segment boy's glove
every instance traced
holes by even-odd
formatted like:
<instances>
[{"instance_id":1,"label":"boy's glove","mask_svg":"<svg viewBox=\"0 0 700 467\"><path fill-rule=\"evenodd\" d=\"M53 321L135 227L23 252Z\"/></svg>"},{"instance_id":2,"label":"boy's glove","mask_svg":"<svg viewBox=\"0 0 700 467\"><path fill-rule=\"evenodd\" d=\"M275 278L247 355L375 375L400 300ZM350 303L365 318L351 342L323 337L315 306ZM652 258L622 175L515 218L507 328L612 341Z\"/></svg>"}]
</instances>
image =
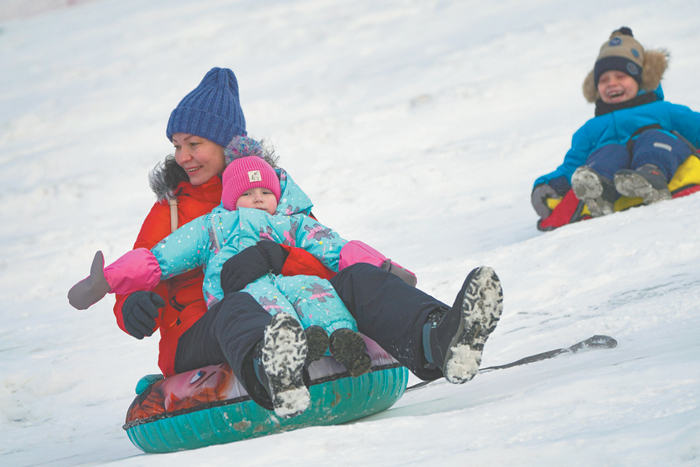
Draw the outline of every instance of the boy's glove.
<instances>
[{"instance_id":1,"label":"boy's glove","mask_svg":"<svg viewBox=\"0 0 700 467\"><path fill-rule=\"evenodd\" d=\"M535 210L542 220L550 215L552 211L547 204L547 199L551 198L556 199L562 199L571 188L571 186L566 176L562 175L548 181L547 183L540 184L534 187L531 196L531 202Z\"/></svg>"},{"instance_id":2,"label":"boy's glove","mask_svg":"<svg viewBox=\"0 0 700 467\"><path fill-rule=\"evenodd\" d=\"M163 308L165 304L164 300L157 294L153 292L138 291L129 295L122 307L122 315L125 328L129 334L138 339L142 339L146 336L151 336L154 332L156 325L155 318L159 317L159 308Z\"/></svg>"},{"instance_id":3,"label":"boy's glove","mask_svg":"<svg viewBox=\"0 0 700 467\"><path fill-rule=\"evenodd\" d=\"M531 203L538 216L543 219L548 217L552 212L546 202L548 198L558 198L560 197L556 191L549 184L546 183L535 186L531 195Z\"/></svg>"},{"instance_id":4,"label":"boy's glove","mask_svg":"<svg viewBox=\"0 0 700 467\"><path fill-rule=\"evenodd\" d=\"M262 240L255 245L247 248L229 259L225 262L220 273L221 279L221 286L225 295L242 290L250 283L269 273L280 274L286 260L288 253L277 243L267 240Z\"/></svg>"}]
</instances>

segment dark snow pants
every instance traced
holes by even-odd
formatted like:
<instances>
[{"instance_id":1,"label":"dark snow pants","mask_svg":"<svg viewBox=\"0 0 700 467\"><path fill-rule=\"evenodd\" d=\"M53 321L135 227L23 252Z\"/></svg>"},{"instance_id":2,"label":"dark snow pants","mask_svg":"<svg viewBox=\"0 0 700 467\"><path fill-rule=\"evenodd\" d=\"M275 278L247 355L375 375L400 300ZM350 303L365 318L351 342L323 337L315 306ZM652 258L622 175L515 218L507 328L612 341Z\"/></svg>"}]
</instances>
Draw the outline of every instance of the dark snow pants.
<instances>
[{"instance_id":1,"label":"dark snow pants","mask_svg":"<svg viewBox=\"0 0 700 467\"><path fill-rule=\"evenodd\" d=\"M440 369L428 369L424 354L422 340L423 327L430 312L439 309L448 310L448 306L423 292L407 284L395 275L369 264L358 263L343 270L330 280L335 290L357 322L359 331L376 342L384 349L418 377L425 380L434 380L443 376ZM236 376L255 402L268 409L272 410L271 399L255 375L253 365L253 352L257 343L262 340L265 328L272 318L250 294L239 292L227 295L180 337L175 358L175 371L179 373L213 364L228 363Z\"/></svg>"},{"instance_id":2,"label":"dark snow pants","mask_svg":"<svg viewBox=\"0 0 700 467\"><path fill-rule=\"evenodd\" d=\"M273 408L269 395L255 375L253 364L253 352L257 343L263 339L265 329L271 320L271 316L251 295L241 292L225 295L222 300L211 308L190 328L179 338L175 359L175 372L179 373L214 364L228 363L236 376L254 401L269 410Z\"/></svg>"},{"instance_id":3,"label":"dark snow pants","mask_svg":"<svg viewBox=\"0 0 700 467\"><path fill-rule=\"evenodd\" d=\"M665 131L656 129L644 131L628 145L618 144L608 144L592 152L585 163L599 174L612 180L616 172L622 169L636 169L645 164L655 164L664 174L668 183L672 179L680 165L692 154L692 150L685 141L675 135Z\"/></svg>"},{"instance_id":4,"label":"dark snow pants","mask_svg":"<svg viewBox=\"0 0 700 467\"><path fill-rule=\"evenodd\" d=\"M434 380L443 376L440 369L428 369L424 355L422 339L423 326L431 312L438 309L448 310L450 307L418 289L409 285L395 275L374 266L364 263L358 263L342 270L330 281L337 293L357 322L359 332L374 340L385 350L418 377L424 380Z\"/></svg>"}]
</instances>

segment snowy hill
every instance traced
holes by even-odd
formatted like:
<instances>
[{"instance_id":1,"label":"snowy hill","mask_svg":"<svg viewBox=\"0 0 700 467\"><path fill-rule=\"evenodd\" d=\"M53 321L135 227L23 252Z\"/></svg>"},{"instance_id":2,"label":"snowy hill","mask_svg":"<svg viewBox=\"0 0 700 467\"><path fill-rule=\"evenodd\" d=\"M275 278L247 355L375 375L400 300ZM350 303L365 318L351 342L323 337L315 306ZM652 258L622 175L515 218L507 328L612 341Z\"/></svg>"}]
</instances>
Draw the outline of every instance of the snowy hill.
<instances>
[{"instance_id":1,"label":"snowy hill","mask_svg":"<svg viewBox=\"0 0 700 467\"><path fill-rule=\"evenodd\" d=\"M592 2L540 1L290 0L95 0L80 2L44 2L48 9L32 16L16 13L17 2L0 2L0 268L0 465L224 465L336 465L699 466L700 458L700 195L692 196L573 225L545 234L537 232L529 198L533 180L560 164L574 131L594 113L581 94L581 82L592 66L599 46L613 29L627 24L646 48L669 48L673 57L663 85L668 100L699 110L700 3L692 0ZM469 269L483 263L494 267L503 281L506 311L484 354L484 365L497 365L604 333L618 339L618 348L560 357L531 365L483 374L462 387L440 382L406 394L391 410L349 425L301 430L243 442L168 455L143 455L120 429L139 377L156 371L157 337L138 342L115 327L111 298L82 313L68 306L66 290L87 273L94 251L102 248L109 262L130 248L154 198L147 185L147 172L173 148L164 135L169 112L212 66L231 67L237 75L250 136L272 141L283 165L314 200L316 216L348 238L361 239L418 273L420 288L450 304Z\"/></svg>"}]
</instances>

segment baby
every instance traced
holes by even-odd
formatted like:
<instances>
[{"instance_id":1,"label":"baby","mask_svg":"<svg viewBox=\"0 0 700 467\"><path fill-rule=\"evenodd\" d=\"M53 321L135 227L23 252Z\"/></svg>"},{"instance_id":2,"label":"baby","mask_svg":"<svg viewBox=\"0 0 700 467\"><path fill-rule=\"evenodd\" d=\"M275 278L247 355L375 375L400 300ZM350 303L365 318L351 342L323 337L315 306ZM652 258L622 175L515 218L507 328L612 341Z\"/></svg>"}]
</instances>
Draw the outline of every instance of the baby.
<instances>
[{"instance_id":1,"label":"baby","mask_svg":"<svg viewBox=\"0 0 700 467\"><path fill-rule=\"evenodd\" d=\"M583 88L585 99L596 104L595 116L574 134L571 149L567 152L563 164L554 171L536 179L532 194L532 205L542 220L552 213L546 201L550 198L561 198L571 187L578 199L585 202L594 218L614 212L614 202L621 196L640 197L646 205L672 197L667 186L678 168L695 149L700 142L700 114L686 107L665 102L660 82L667 67L668 52L660 50L645 50L626 26L614 31L601 48L593 69L584 82Z\"/></svg>"}]
</instances>

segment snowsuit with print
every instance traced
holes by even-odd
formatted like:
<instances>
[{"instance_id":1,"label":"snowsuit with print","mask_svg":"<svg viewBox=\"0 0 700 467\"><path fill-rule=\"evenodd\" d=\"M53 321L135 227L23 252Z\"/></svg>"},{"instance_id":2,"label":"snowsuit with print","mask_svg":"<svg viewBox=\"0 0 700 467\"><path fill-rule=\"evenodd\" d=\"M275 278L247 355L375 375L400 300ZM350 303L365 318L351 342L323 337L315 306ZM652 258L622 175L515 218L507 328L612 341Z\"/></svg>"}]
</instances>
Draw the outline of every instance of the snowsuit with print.
<instances>
[{"instance_id":1,"label":"snowsuit with print","mask_svg":"<svg viewBox=\"0 0 700 467\"><path fill-rule=\"evenodd\" d=\"M176 355L181 336L203 317L208 310L202 295L202 283L204 275L201 268L196 268L191 271L170 279L161 281L153 291L162 297L166 305L156 320L156 327L160 332L158 365L164 376L168 377L176 374L175 365ZM214 177L203 185L195 186L187 181L182 181L173 186L167 186L169 193L157 192L158 200L153 206L143 223L133 248L141 248L150 249L171 233L171 208L168 204L168 198L177 200L177 225L181 226L196 218L206 214L220 204L222 187L220 177ZM314 275L325 278L331 278L334 274L304 250L286 246L282 247L289 253L281 274L288 276L300 274ZM123 321L122 308L128 295L117 295L114 311L118 326L128 334ZM166 181L169 177L164 168L153 172L157 185L163 186L176 183Z\"/></svg>"},{"instance_id":2,"label":"snowsuit with print","mask_svg":"<svg viewBox=\"0 0 700 467\"><path fill-rule=\"evenodd\" d=\"M337 271L340 251L347 242L312 218L302 213L310 206L310 200L283 170L279 172L280 181L285 182L277 212L274 216L257 209L242 208L235 211L228 211L222 206L216 207L211 213L191 221L158 243L151 251L158 264L149 263L165 279L173 277L200 266L204 268L203 294L209 309L224 298L224 292L221 287L220 272L226 260L262 239L291 246L297 246L307 250L333 271ZM312 276L300 275L289 277L267 274L247 286L243 291L253 296L264 309L273 315L279 312L285 312L297 317L305 328L313 324L323 327L330 334L338 328L349 328L356 332L355 322L327 280Z\"/></svg>"},{"instance_id":3,"label":"snowsuit with print","mask_svg":"<svg viewBox=\"0 0 700 467\"><path fill-rule=\"evenodd\" d=\"M685 106L665 102L661 85L651 94L641 90L637 97L621 104L598 104L596 108L596 116L588 121L573 135L571 147L567 153L562 164L554 171L540 177L535 181L534 186L546 183L552 186L560 195L564 195L570 188L571 177L577 168L584 165L589 165L605 177L612 178L615 172L622 168L630 168L635 169L647 163L657 165L663 172L667 180L671 180L678 168L693 151L683 139L697 147L700 143L700 114Z\"/></svg>"}]
</instances>

